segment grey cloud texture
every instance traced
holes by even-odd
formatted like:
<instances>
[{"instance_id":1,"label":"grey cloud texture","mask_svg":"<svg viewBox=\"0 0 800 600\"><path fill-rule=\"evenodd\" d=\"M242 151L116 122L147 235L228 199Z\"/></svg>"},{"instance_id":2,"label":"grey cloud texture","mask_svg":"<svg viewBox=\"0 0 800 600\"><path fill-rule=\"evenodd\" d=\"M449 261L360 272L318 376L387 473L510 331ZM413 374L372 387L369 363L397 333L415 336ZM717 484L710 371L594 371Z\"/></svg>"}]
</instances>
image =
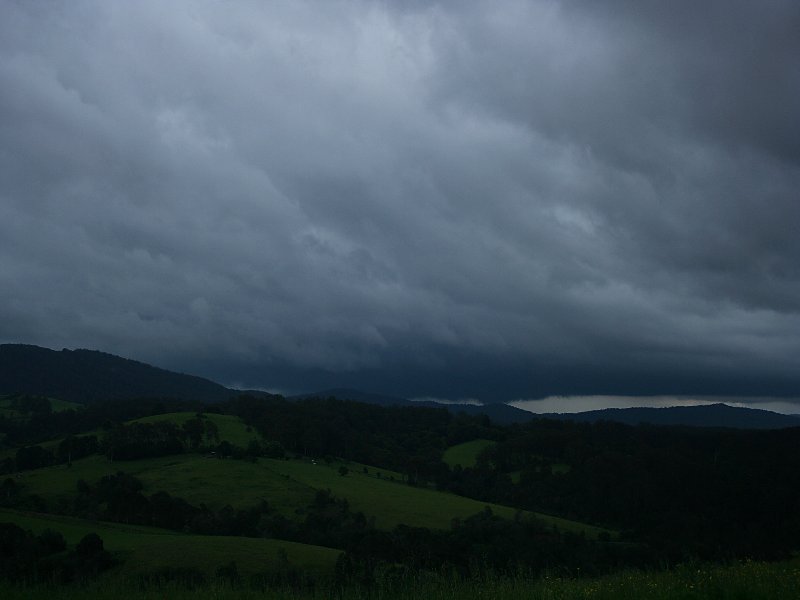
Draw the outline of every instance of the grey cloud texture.
<instances>
[{"instance_id":1,"label":"grey cloud texture","mask_svg":"<svg viewBox=\"0 0 800 600\"><path fill-rule=\"evenodd\" d=\"M417 396L514 398L576 393L577 381L583 393L625 393L627 376L638 393L676 393L658 386L675 379L680 392L729 394L713 382L747 380L749 394L797 396L800 388L800 110L800 6L795 2L385 2L7 2L0 9L0 340L100 349L249 385L308 389L334 382Z\"/></svg>"}]
</instances>

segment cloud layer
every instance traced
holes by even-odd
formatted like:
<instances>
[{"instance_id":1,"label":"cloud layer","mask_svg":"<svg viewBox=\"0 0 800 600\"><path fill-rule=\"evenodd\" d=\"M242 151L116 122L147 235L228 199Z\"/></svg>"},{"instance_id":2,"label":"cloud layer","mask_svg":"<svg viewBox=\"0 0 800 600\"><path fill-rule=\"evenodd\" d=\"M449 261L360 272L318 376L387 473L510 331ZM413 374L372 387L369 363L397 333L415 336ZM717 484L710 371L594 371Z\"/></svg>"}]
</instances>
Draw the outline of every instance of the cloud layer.
<instances>
[{"instance_id":1,"label":"cloud layer","mask_svg":"<svg viewBox=\"0 0 800 600\"><path fill-rule=\"evenodd\" d=\"M292 390L344 384L418 396L508 399L549 394L690 393L800 395L800 60L800 6L795 2L609 2L408 2L112 2L83 0L59 5L9 1L0 10L0 340L105 350L242 384Z\"/></svg>"}]
</instances>

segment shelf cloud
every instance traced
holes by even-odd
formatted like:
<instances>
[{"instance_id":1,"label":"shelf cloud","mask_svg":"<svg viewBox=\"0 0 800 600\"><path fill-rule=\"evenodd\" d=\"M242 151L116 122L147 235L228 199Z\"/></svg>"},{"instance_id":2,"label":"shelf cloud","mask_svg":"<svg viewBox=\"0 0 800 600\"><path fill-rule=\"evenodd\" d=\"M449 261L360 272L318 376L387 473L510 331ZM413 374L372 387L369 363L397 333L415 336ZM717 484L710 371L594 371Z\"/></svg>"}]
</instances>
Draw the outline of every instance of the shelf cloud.
<instances>
[{"instance_id":1,"label":"shelf cloud","mask_svg":"<svg viewBox=\"0 0 800 600\"><path fill-rule=\"evenodd\" d=\"M9 1L0 10L0 341L95 348L228 382L293 392L347 386L409 396L499 401L550 396L651 395L800 396L800 35L798 2L454 2L115 2L80 0L59 5Z\"/></svg>"}]
</instances>

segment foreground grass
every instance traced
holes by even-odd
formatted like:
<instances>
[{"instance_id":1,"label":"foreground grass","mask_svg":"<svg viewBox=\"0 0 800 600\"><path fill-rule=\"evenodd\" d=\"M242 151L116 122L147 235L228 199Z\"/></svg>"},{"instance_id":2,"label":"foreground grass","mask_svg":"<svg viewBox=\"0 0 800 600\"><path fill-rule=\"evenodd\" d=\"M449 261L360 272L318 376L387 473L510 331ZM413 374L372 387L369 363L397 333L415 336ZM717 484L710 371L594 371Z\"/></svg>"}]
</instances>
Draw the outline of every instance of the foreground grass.
<instances>
[{"instance_id":1,"label":"foreground grass","mask_svg":"<svg viewBox=\"0 0 800 600\"><path fill-rule=\"evenodd\" d=\"M596 579L567 579L548 577L490 577L474 580L460 580L449 577L432 576L407 580L385 581L369 589L353 587L340 590L319 586L315 589L270 589L266 591L251 589L245 581L234 587L214 580L208 586L190 590L174 585L143 587L128 581L107 578L82 587L14 586L0 583L0 596L8 600L45 598L49 600L80 600L90 598L113 600L123 597L135 600L152 600L166 598L178 600L223 600L269 598L292 600L317 600L332 598L344 600L410 600L414 599L451 600L466 598L479 598L491 600L568 600L581 598L603 600L697 600L702 599L727 600L771 600L796 599L800 583L800 563L796 560L782 563L746 563L729 566L685 566L662 572L625 572Z\"/></svg>"}]
</instances>

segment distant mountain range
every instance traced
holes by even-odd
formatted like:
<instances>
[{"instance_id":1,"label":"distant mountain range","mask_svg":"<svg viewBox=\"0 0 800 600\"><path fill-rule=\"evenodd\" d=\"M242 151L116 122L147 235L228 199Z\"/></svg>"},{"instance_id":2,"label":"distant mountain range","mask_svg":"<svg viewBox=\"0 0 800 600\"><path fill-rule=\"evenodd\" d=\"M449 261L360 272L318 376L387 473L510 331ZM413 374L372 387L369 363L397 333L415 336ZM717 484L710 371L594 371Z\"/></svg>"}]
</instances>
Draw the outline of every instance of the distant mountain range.
<instances>
[{"instance_id":1,"label":"distant mountain range","mask_svg":"<svg viewBox=\"0 0 800 600\"><path fill-rule=\"evenodd\" d=\"M612 421L633 425L644 423L656 425L739 428L746 429L774 429L800 426L800 416L786 415L765 410L731 406L721 403L706 405L666 407L661 408L641 407L620 409L612 408L575 413L552 413L537 415L543 418L577 421L581 422Z\"/></svg>"},{"instance_id":2,"label":"distant mountain range","mask_svg":"<svg viewBox=\"0 0 800 600\"><path fill-rule=\"evenodd\" d=\"M395 406L445 408L455 413L464 413L470 415L487 415L493 421L499 424L523 423L529 421L535 416L531 413L505 404L474 405L464 404L447 404L430 401L414 401L403 398L377 394L368 393L352 389L337 388L320 391L315 393L298 395L289 399L300 400L314 397L323 398L332 397L343 400L350 400L384 406Z\"/></svg>"},{"instance_id":3,"label":"distant mountain range","mask_svg":"<svg viewBox=\"0 0 800 600\"><path fill-rule=\"evenodd\" d=\"M82 403L95 401L150 397L171 398L210 402L222 401L239 394L271 395L264 392L231 389L204 378L165 370L140 362L93 350L53 350L32 345L0 344L0 394L34 394ZM800 426L800 417L780 414L769 411L716 404L690 407L606 409L577 413L534 414L505 404L472 405L462 404L443 404L431 401L412 401L404 398L370 393L352 389L331 389L290 397L293 401L313 397L332 397L385 406L434 407L471 415L486 415L498 424L522 423L538 418L591 422L605 420L635 425L641 424L770 429Z\"/></svg>"},{"instance_id":4,"label":"distant mountain range","mask_svg":"<svg viewBox=\"0 0 800 600\"><path fill-rule=\"evenodd\" d=\"M541 418L582 422L610 421L633 425L644 423L659 425L705 427L721 427L751 429L773 429L800 426L800 416L785 415L765 410L729 406L721 403L708 405L658 408L647 407L619 409L605 409L575 413L558 413L536 414L504 404L471 405L465 404L446 404L429 401L414 401L397 397L367 393L352 389L330 389L311 394L307 394L291 397L296 400L314 397L332 397L386 406L398 406L446 408L452 412L473 415L488 415L492 421L504 425L527 422L535 418Z\"/></svg>"}]
</instances>

